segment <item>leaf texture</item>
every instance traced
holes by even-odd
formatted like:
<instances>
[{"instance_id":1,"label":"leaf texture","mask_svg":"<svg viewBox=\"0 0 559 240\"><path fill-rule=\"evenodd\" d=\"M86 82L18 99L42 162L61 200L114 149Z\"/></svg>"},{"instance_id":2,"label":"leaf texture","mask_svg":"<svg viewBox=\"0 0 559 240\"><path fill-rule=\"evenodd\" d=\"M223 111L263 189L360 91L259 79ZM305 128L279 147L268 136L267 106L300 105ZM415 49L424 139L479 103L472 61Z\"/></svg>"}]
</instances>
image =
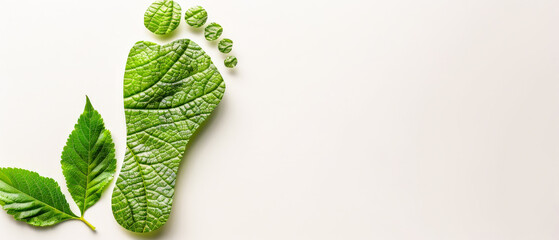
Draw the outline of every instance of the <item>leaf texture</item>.
<instances>
[{"instance_id":1,"label":"leaf texture","mask_svg":"<svg viewBox=\"0 0 559 240\"><path fill-rule=\"evenodd\" d=\"M188 25L192 26L193 27L198 28L202 26L206 23L208 16L206 10L200 6L196 6L188 9L185 13L185 19Z\"/></svg>"},{"instance_id":2,"label":"leaf texture","mask_svg":"<svg viewBox=\"0 0 559 240\"><path fill-rule=\"evenodd\" d=\"M7 212L17 220L23 221L34 226L50 226L66 220L79 218L70 210L69 205L61 191L60 186L53 179L41 176L34 172L26 170L14 168L0 168L0 203Z\"/></svg>"},{"instance_id":3,"label":"leaf texture","mask_svg":"<svg viewBox=\"0 0 559 240\"><path fill-rule=\"evenodd\" d=\"M162 35L167 34L171 32L177 28L180 23L181 14L181 8L179 4L171 0L158 0L151 4L146 11L144 15L144 24L147 29L156 34Z\"/></svg>"},{"instance_id":4,"label":"leaf texture","mask_svg":"<svg viewBox=\"0 0 559 240\"><path fill-rule=\"evenodd\" d=\"M211 41L217 40L222 34L223 30L223 28L218 24L214 22L212 23L211 23L207 26L206 27L204 31L204 35L206 39L206 40Z\"/></svg>"},{"instance_id":5,"label":"leaf texture","mask_svg":"<svg viewBox=\"0 0 559 240\"><path fill-rule=\"evenodd\" d=\"M68 189L73 199L78 206L83 217L85 211L99 200L103 191L113 178L116 168L116 162L114 144L109 130L105 129L104 123L102 117L93 107L89 99L86 96L86 105L83 112L68 139L62 153L61 165Z\"/></svg>"},{"instance_id":6,"label":"leaf texture","mask_svg":"<svg viewBox=\"0 0 559 240\"><path fill-rule=\"evenodd\" d=\"M127 130L127 146L123 165L114 190L112 200L113 214L118 223L127 229L136 232L149 232L160 228L167 220L171 211L178 168L190 139L216 107L222 98L225 90L225 84L220 74L208 55L195 43L187 39L182 39L163 45L142 41L135 44L128 57L124 79L124 102Z\"/></svg>"},{"instance_id":7,"label":"leaf texture","mask_svg":"<svg viewBox=\"0 0 559 240\"><path fill-rule=\"evenodd\" d=\"M229 68L233 68L237 65L238 61L236 57L234 56L228 56L224 61L224 65Z\"/></svg>"},{"instance_id":8,"label":"leaf texture","mask_svg":"<svg viewBox=\"0 0 559 240\"><path fill-rule=\"evenodd\" d=\"M233 45L233 41L231 39L225 38L221 40L218 45L218 50L223 53L227 53L231 52Z\"/></svg>"}]
</instances>

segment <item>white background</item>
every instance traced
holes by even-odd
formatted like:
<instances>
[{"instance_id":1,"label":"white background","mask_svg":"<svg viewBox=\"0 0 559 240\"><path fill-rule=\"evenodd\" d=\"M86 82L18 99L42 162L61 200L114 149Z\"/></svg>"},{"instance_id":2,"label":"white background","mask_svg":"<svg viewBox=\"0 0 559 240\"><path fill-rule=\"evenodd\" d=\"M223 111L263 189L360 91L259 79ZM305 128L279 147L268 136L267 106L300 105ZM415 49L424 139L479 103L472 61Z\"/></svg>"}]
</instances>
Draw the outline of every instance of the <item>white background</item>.
<instances>
[{"instance_id":1,"label":"white background","mask_svg":"<svg viewBox=\"0 0 559 240\"><path fill-rule=\"evenodd\" d=\"M224 36L235 40L233 53L240 60L236 70L226 69L215 44L205 42L202 31L194 31L183 22L171 37L156 37L143 27L143 15L151 0L99 0L1 1L0 21L0 166L31 169L58 181L76 213L59 165L61 151L84 105L86 93L101 113L116 142L119 169L124 155L125 131L122 97L122 76L129 49L136 41L147 40L164 43L180 38L191 38L207 51L222 73L227 85L226 95L210 121L188 150L180 170L172 215L163 230L149 235L135 235L118 226L109 207L113 184L98 203L86 213L86 218L99 229L93 233L80 221L70 221L42 230L14 220L0 211L1 239L76 239L299 240L375 239L398 240L554 240L559 239L559 16L559 0L475 0L471 1L417 0L378 1L374 0L321 1L317 0L218 0L177 1L184 9L199 4L206 8L212 20L224 26Z\"/></svg>"}]
</instances>

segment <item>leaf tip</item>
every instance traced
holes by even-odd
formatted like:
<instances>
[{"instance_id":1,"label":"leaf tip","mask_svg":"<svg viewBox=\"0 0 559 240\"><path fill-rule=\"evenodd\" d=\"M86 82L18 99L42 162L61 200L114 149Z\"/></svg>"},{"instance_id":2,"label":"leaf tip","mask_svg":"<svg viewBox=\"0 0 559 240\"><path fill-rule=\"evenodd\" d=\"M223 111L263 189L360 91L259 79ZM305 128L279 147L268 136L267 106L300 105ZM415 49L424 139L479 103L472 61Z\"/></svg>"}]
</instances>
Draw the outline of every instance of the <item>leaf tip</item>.
<instances>
[{"instance_id":1,"label":"leaf tip","mask_svg":"<svg viewBox=\"0 0 559 240\"><path fill-rule=\"evenodd\" d=\"M89 111L93 110L93 107L88 96L86 94L86 103L84 111Z\"/></svg>"}]
</instances>

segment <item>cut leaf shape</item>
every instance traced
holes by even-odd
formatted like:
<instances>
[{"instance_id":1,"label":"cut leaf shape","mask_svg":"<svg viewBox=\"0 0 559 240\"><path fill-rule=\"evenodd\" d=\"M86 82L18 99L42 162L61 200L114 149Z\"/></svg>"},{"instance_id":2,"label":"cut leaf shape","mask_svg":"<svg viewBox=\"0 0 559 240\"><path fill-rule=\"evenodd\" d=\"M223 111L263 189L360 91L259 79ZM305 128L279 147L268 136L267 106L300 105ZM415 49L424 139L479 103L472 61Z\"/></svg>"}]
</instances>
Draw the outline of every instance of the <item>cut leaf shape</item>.
<instances>
[{"instance_id":1,"label":"cut leaf shape","mask_svg":"<svg viewBox=\"0 0 559 240\"><path fill-rule=\"evenodd\" d=\"M167 34L171 32L177 28L180 23L181 14L181 8L179 4L171 0L158 0L151 4L146 11L144 15L144 24L147 29L156 34L162 35Z\"/></svg>"},{"instance_id":2,"label":"cut leaf shape","mask_svg":"<svg viewBox=\"0 0 559 240\"><path fill-rule=\"evenodd\" d=\"M229 68L233 68L237 65L238 61L236 57L234 56L228 56L224 61L224 65Z\"/></svg>"},{"instance_id":3,"label":"cut leaf shape","mask_svg":"<svg viewBox=\"0 0 559 240\"><path fill-rule=\"evenodd\" d=\"M99 200L103 191L113 178L116 168L116 164L114 144L109 130L105 129L102 117L93 107L89 99L86 96L86 104L83 112L68 139L62 153L61 165L68 189L73 199L78 206L83 217L85 211Z\"/></svg>"},{"instance_id":4,"label":"cut leaf shape","mask_svg":"<svg viewBox=\"0 0 559 240\"><path fill-rule=\"evenodd\" d=\"M218 45L218 50L223 53L227 53L231 52L233 45L233 41L231 39L225 38L221 40Z\"/></svg>"},{"instance_id":5,"label":"cut leaf shape","mask_svg":"<svg viewBox=\"0 0 559 240\"><path fill-rule=\"evenodd\" d=\"M208 16L206 10L200 6L194 6L196 7L189 8L185 13L185 19L188 25L192 26L193 27L198 28L202 26L206 23Z\"/></svg>"},{"instance_id":6,"label":"cut leaf shape","mask_svg":"<svg viewBox=\"0 0 559 240\"><path fill-rule=\"evenodd\" d=\"M14 168L0 168L0 203L7 212L17 220L23 221L31 225L38 226L49 226L71 219L78 219L84 221L83 218L78 218L71 210L57 182L50 178L43 177L34 172L26 170Z\"/></svg>"},{"instance_id":7,"label":"cut leaf shape","mask_svg":"<svg viewBox=\"0 0 559 240\"><path fill-rule=\"evenodd\" d=\"M212 23L210 23L205 29L204 35L205 35L206 40L211 41L217 40L222 34L223 30L223 28L218 24L214 22Z\"/></svg>"},{"instance_id":8,"label":"cut leaf shape","mask_svg":"<svg viewBox=\"0 0 559 240\"><path fill-rule=\"evenodd\" d=\"M216 107L222 98L225 90L225 84L222 77L208 55L195 43L187 39L182 39L163 45L141 41L132 48L128 57L124 79L124 103L127 131L127 146L123 165L112 196L112 207L114 216L118 223L128 230L136 232L149 232L160 228L168 220L173 201L175 182L179 165L185 152L187 143Z\"/></svg>"}]
</instances>

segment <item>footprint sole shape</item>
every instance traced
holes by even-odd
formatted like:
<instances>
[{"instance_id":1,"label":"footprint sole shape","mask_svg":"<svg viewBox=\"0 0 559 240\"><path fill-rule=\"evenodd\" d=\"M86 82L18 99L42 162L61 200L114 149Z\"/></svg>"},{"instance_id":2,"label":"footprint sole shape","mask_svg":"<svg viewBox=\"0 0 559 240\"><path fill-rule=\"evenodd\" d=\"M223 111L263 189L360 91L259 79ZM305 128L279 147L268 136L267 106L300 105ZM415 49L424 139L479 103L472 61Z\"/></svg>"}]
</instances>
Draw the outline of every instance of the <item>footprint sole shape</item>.
<instances>
[{"instance_id":1,"label":"footprint sole shape","mask_svg":"<svg viewBox=\"0 0 559 240\"><path fill-rule=\"evenodd\" d=\"M113 192L112 201L113 214L118 223L128 230L135 232L151 232L163 226L168 219L172 207L176 177L180 163L184 155L187 144L195 133L219 104L225 92L225 84L221 75L207 54L199 45L188 39L181 39L164 45L143 41L137 42L129 52L124 79L124 103L127 131L126 151L124 161Z\"/></svg>"}]
</instances>

